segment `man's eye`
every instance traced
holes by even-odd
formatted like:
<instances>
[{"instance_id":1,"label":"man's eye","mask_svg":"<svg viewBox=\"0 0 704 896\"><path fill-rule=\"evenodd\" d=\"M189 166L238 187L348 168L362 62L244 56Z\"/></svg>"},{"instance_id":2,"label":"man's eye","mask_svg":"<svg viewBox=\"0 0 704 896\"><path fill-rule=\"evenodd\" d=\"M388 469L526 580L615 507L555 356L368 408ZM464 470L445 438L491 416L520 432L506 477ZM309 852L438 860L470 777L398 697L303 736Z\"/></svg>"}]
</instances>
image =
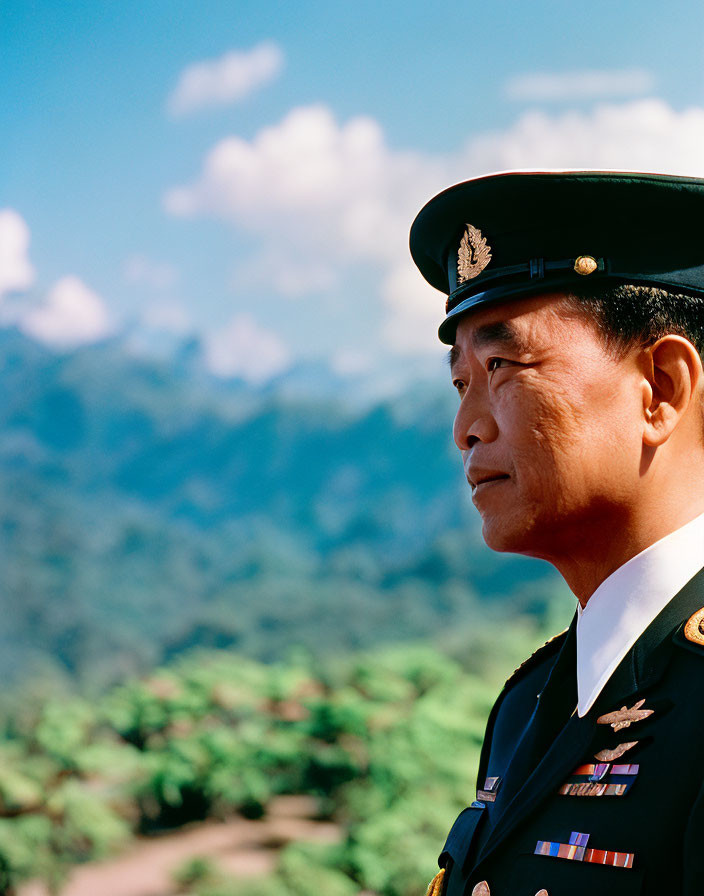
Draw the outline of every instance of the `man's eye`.
<instances>
[{"instance_id":1,"label":"man's eye","mask_svg":"<svg viewBox=\"0 0 704 896\"><path fill-rule=\"evenodd\" d=\"M508 365L510 363L507 359L499 357L490 357L487 362L487 369L490 373L501 367Z\"/></svg>"}]
</instances>

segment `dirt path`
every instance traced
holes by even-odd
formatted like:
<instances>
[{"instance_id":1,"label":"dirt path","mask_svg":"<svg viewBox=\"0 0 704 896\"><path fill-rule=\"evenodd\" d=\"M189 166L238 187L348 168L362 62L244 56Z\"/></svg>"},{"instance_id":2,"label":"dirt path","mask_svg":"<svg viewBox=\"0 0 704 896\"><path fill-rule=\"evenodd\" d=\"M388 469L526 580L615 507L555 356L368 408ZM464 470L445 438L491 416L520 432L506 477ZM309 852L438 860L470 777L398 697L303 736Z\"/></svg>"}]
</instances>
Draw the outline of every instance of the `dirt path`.
<instances>
[{"instance_id":1,"label":"dirt path","mask_svg":"<svg viewBox=\"0 0 704 896\"><path fill-rule=\"evenodd\" d=\"M306 797L282 797L272 801L267 818L257 821L236 818L225 822L206 822L155 838L141 838L129 852L108 861L87 864L76 868L61 892L63 896L174 896L173 872L189 858L196 856L207 856L222 870L231 874L244 876L262 874L273 871L279 848L295 840L313 840L319 842L336 842L342 834L336 824L314 821L315 803ZM20 888L18 896L49 896L44 884L32 882Z\"/></svg>"}]
</instances>

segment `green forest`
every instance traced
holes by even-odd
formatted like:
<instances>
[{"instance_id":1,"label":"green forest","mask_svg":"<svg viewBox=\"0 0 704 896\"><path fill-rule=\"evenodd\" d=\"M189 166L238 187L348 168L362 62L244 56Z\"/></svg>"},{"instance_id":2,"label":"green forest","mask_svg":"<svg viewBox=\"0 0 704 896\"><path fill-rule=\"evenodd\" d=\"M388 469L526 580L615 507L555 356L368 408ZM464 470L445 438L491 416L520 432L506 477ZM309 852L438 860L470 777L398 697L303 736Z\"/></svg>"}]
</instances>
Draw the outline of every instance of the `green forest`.
<instances>
[{"instance_id":1,"label":"green forest","mask_svg":"<svg viewBox=\"0 0 704 896\"><path fill-rule=\"evenodd\" d=\"M494 554L486 550L450 434L454 400L448 386L418 382L390 398L361 400L352 387L316 372L316 389L306 389L304 376L261 387L212 380L199 370L187 345L168 362L145 361L109 342L63 355L52 354L10 329L0 330L0 534L1 591L0 668L5 684L0 702L0 881L8 895L25 881L40 879L57 894L71 867L130 849L130 844L204 822L237 817L264 822L283 798L306 797L311 817L339 832L333 842L279 842L270 870L243 882L206 855L186 860L173 879L173 891L201 896L363 893L396 896L424 892L449 825L474 795L474 777L486 715L505 678L538 644L567 624L574 603L557 577L540 562Z\"/></svg>"},{"instance_id":2,"label":"green forest","mask_svg":"<svg viewBox=\"0 0 704 896\"><path fill-rule=\"evenodd\" d=\"M225 819L237 812L251 819L265 818L271 801L282 794L313 797L316 818L332 821L340 828L339 841L329 844L296 842L279 851L274 873L243 881L221 872L213 859L197 856L187 859L174 875L179 892L202 896L306 896L313 891L342 896L362 891L392 896L423 893L449 825L474 794L476 768L485 720L500 683L499 669L537 637L535 630L485 649L482 677L429 647L408 645L322 663L300 651L286 663L264 664L224 651L196 652L148 676L109 689L97 702L75 697L24 705L6 717L0 766L0 874L5 894L25 880L40 877L57 894L70 866L124 849L135 835L156 834L206 819Z\"/></svg>"}]
</instances>

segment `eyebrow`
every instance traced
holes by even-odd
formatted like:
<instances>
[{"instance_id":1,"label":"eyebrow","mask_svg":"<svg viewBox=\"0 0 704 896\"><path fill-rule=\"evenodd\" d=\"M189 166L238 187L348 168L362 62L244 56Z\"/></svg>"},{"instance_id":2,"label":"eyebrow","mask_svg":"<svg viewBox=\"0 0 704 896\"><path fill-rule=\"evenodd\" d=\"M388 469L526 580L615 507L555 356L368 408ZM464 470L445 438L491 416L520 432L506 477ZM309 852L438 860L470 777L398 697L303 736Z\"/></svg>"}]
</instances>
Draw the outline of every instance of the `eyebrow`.
<instances>
[{"instance_id":1,"label":"eyebrow","mask_svg":"<svg viewBox=\"0 0 704 896\"><path fill-rule=\"evenodd\" d=\"M447 362L451 372L454 367L459 359L460 351L457 345L453 345L448 353L447 358Z\"/></svg>"},{"instance_id":2,"label":"eyebrow","mask_svg":"<svg viewBox=\"0 0 704 896\"><path fill-rule=\"evenodd\" d=\"M480 326L472 333L471 340L472 345L475 349L495 344L521 352L526 351L526 344L521 335L510 322L498 321ZM452 371L459 359L461 352L457 345L453 345L448 355L447 360Z\"/></svg>"}]
</instances>

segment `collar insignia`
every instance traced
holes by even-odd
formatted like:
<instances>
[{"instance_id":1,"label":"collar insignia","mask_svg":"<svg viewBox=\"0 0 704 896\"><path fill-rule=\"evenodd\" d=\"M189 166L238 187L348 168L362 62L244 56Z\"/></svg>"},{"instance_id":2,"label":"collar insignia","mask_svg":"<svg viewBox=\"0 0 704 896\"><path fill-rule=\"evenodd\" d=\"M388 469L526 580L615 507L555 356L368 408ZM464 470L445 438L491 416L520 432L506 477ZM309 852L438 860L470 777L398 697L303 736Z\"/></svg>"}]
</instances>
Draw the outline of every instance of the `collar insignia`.
<instances>
[{"instance_id":1,"label":"collar insignia","mask_svg":"<svg viewBox=\"0 0 704 896\"><path fill-rule=\"evenodd\" d=\"M461 284L478 276L487 266L492 259L491 248L479 229L467 223L465 232L460 242L457 261L458 282Z\"/></svg>"},{"instance_id":2,"label":"collar insignia","mask_svg":"<svg viewBox=\"0 0 704 896\"><path fill-rule=\"evenodd\" d=\"M600 716L597 720L597 724L606 725L610 725L615 732L628 727L633 723L643 720L653 714L654 710L642 709L645 702L645 697L635 703L631 709L624 706L619 710Z\"/></svg>"},{"instance_id":3,"label":"collar insignia","mask_svg":"<svg viewBox=\"0 0 704 896\"><path fill-rule=\"evenodd\" d=\"M689 641L699 645L704 645L704 607L696 612L690 617L685 626L684 631L685 636Z\"/></svg>"},{"instance_id":4,"label":"collar insignia","mask_svg":"<svg viewBox=\"0 0 704 896\"><path fill-rule=\"evenodd\" d=\"M482 802L494 802L501 783L501 778L497 776L495 777L486 777L485 781L484 788L477 791L477 799Z\"/></svg>"}]
</instances>

